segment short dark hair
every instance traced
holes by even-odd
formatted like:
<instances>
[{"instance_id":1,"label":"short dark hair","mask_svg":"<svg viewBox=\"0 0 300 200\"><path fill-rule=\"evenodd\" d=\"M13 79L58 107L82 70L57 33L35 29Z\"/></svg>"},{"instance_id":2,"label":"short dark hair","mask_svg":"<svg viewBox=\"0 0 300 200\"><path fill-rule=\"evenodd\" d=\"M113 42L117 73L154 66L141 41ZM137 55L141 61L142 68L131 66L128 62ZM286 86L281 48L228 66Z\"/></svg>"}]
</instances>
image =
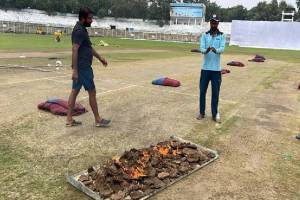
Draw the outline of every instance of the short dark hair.
<instances>
[{"instance_id":1,"label":"short dark hair","mask_svg":"<svg viewBox=\"0 0 300 200\"><path fill-rule=\"evenodd\" d=\"M80 8L79 13L79 20L81 20L83 18L87 18L89 14L94 14L94 13L91 9L87 7L82 7L84 8Z\"/></svg>"}]
</instances>

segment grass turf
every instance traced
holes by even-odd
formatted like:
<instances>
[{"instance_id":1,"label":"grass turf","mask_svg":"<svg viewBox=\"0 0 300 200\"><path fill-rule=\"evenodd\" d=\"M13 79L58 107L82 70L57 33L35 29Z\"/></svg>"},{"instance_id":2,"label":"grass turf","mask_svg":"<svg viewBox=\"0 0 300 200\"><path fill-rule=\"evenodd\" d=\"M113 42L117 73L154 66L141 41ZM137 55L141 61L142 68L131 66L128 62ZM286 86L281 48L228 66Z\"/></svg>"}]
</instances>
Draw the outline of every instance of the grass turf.
<instances>
[{"instance_id":1,"label":"grass turf","mask_svg":"<svg viewBox=\"0 0 300 200\"><path fill-rule=\"evenodd\" d=\"M37 127L46 127L50 119L36 116L32 118L21 120L18 117L18 123L5 124L0 130L2 147L0 144L0 173L4 175L1 180L2 185L0 193L0 199L70 199L74 200L78 199L87 199L84 195L78 192L67 184L64 176L67 171L67 162L74 152L66 153L61 156L53 156L43 149L40 150L32 149L21 143L16 138L23 136L29 139L35 138L43 135ZM117 62L132 61L143 59L150 59L163 58L167 56L174 57L181 55L190 55L189 50L192 48L197 48L197 44L187 44L168 42L124 40L113 38L92 38L93 41L102 39L112 45L106 49L137 49L137 51L132 53L108 53L109 60L113 59ZM0 51L6 52L27 51L57 51L70 49L70 41L69 37L64 37L61 43L55 43L52 36L27 35L15 34L0 34ZM211 128L207 125L198 125L190 135L192 135L193 140L206 146L210 146L224 139L225 135L244 119L234 115L217 130L215 134L208 134L199 136L199 133L207 131ZM252 55L256 53L262 54L269 58L279 59L291 62L299 62L299 52L295 51L256 49L232 47L228 47L225 53L233 55L240 54ZM299 169L294 167L299 165L299 159L295 159L282 162L281 156L278 156L278 163L273 163L276 167L276 172L284 177L280 182L284 183L287 176L289 181L293 176L292 182L297 183L299 175ZM260 82L264 89L270 88L280 74L276 71L272 74L273 68L267 68L266 72L269 76ZM169 50L166 52L139 52L138 49L158 49ZM258 76L262 75L265 69L261 68L255 68L250 72ZM27 62L41 63L47 60L47 58L35 58ZM83 161L76 165L78 171L85 168ZM287 187L291 185L287 184L285 191L294 192L297 188ZM282 143L286 149L280 151L289 152L289 145ZM1 60L1 62L8 63L8 61L15 63L14 59ZM24 64L24 60L18 60L19 64ZM295 199L299 197L295 192ZM285 156L290 154L284 153Z\"/></svg>"},{"instance_id":2,"label":"grass turf","mask_svg":"<svg viewBox=\"0 0 300 200\"><path fill-rule=\"evenodd\" d=\"M61 42L59 43L54 42L54 37L50 35L19 34L12 34L0 34L0 51L11 52L20 51L40 51L69 50L71 46L70 36L64 36ZM174 53L170 57L178 56L182 55L185 56L190 53L190 49L199 47L197 44L184 43L166 42L155 41L135 40L130 40L117 38L105 37L93 37L92 40L93 44L98 42L96 41L103 40L111 45L108 47L102 47L100 48L113 49L149 49L168 50ZM300 62L299 51L287 50L260 49L256 48L242 48L235 46L227 46L225 54L237 54L250 55L261 54L269 58L295 63ZM168 58L169 51L164 53L160 53L158 57L164 58ZM141 56L141 60L142 59L150 55ZM136 52L137 54L140 52Z\"/></svg>"}]
</instances>

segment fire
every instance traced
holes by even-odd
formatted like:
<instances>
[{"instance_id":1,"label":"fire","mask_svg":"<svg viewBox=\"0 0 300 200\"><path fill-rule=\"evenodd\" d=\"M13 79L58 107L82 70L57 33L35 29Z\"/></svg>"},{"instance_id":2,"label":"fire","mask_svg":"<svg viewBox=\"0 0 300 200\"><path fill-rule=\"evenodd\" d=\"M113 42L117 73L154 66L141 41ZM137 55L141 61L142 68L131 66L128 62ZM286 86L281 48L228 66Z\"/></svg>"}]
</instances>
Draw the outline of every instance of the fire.
<instances>
[{"instance_id":1,"label":"fire","mask_svg":"<svg viewBox=\"0 0 300 200\"><path fill-rule=\"evenodd\" d=\"M159 147L155 147L155 150L159 152L161 154L166 156L167 155L168 155L170 149L167 147L157 146Z\"/></svg>"},{"instance_id":2,"label":"fire","mask_svg":"<svg viewBox=\"0 0 300 200\"><path fill-rule=\"evenodd\" d=\"M137 179L141 177L145 177L146 175L143 168L137 167L131 167L129 168L123 168L123 171L127 174L134 179Z\"/></svg>"},{"instance_id":3,"label":"fire","mask_svg":"<svg viewBox=\"0 0 300 200\"><path fill-rule=\"evenodd\" d=\"M177 154L177 150L174 150L172 154L174 155L172 156L176 156Z\"/></svg>"},{"instance_id":4,"label":"fire","mask_svg":"<svg viewBox=\"0 0 300 200\"><path fill-rule=\"evenodd\" d=\"M146 167L146 162L148 162L150 155L150 153L146 151L144 151L142 156L141 156L137 162L136 166L125 167L122 163L127 163L127 160L120 161L120 157L114 157L113 160L120 165L124 173L125 173L130 176L130 177L134 179L138 179L141 177L145 177L146 175L145 171L144 170Z\"/></svg>"},{"instance_id":5,"label":"fire","mask_svg":"<svg viewBox=\"0 0 300 200\"><path fill-rule=\"evenodd\" d=\"M124 164L129 162L126 160L120 160L120 157L114 157L113 160L120 166L124 173L130 176L131 178L136 179L147 176L145 170L146 167L150 157L150 151L144 151L140 157L133 166L125 166ZM158 152L162 155L164 156L171 155L176 156L178 151L178 147L177 146L177 150L173 150L171 146L171 144L169 144L165 146L161 146L159 145L154 147L153 150Z\"/></svg>"},{"instance_id":6,"label":"fire","mask_svg":"<svg viewBox=\"0 0 300 200\"><path fill-rule=\"evenodd\" d=\"M179 149L178 145L176 149L176 150L173 151L173 155L176 156L178 153Z\"/></svg>"},{"instance_id":7,"label":"fire","mask_svg":"<svg viewBox=\"0 0 300 200\"><path fill-rule=\"evenodd\" d=\"M154 150L159 152L161 154L165 156L169 154L170 153L174 156L176 156L178 151L178 147L177 146L177 150L173 150L171 146L172 145L169 145L165 146L157 146L153 148Z\"/></svg>"},{"instance_id":8,"label":"fire","mask_svg":"<svg viewBox=\"0 0 300 200\"><path fill-rule=\"evenodd\" d=\"M140 160L138 162L137 160L138 164L140 164L144 169L146 166L145 162L144 162Z\"/></svg>"},{"instance_id":9,"label":"fire","mask_svg":"<svg viewBox=\"0 0 300 200\"><path fill-rule=\"evenodd\" d=\"M142 177L146 176L145 175L144 170L142 168L138 167L136 167L132 172L131 176L136 179Z\"/></svg>"}]
</instances>

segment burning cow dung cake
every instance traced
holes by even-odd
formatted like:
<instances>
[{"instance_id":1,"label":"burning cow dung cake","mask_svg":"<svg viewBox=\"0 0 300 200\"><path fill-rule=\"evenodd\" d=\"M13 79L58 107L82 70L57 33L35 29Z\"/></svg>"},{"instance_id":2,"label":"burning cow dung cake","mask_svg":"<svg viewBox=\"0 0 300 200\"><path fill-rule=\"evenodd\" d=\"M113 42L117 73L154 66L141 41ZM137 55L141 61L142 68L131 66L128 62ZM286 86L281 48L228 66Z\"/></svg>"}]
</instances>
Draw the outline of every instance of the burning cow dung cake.
<instances>
[{"instance_id":1,"label":"burning cow dung cake","mask_svg":"<svg viewBox=\"0 0 300 200\"><path fill-rule=\"evenodd\" d=\"M213 151L180 139L174 137L169 140L157 144L144 149L132 149L124 153L120 156L116 156L101 167L91 167L86 171L74 177L69 177L68 181L73 185L95 199L127 200L146 199L163 189L204 166L218 158L217 153Z\"/></svg>"}]
</instances>

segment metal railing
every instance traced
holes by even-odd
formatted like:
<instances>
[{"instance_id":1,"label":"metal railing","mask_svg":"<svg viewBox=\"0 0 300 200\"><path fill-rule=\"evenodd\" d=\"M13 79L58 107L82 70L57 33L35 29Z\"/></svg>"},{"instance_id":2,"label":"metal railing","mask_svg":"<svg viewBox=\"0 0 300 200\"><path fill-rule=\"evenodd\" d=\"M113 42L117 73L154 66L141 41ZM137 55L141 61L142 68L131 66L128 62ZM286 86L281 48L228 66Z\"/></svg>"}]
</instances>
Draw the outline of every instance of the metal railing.
<instances>
[{"instance_id":1,"label":"metal railing","mask_svg":"<svg viewBox=\"0 0 300 200\"><path fill-rule=\"evenodd\" d=\"M191 34L180 34L152 32L131 31L116 29L94 28L89 28L89 33L91 37L97 36L102 37L113 37L130 39L143 40L151 40L166 41L185 42L189 42L193 43L199 41L199 35ZM67 35L71 35L73 27L62 26L48 25L31 23L15 22L4 21L0 21L0 32L5 33L14 33L41 34L50 35L57 31L61 31Z\"/></svg>"}]
</instances>

